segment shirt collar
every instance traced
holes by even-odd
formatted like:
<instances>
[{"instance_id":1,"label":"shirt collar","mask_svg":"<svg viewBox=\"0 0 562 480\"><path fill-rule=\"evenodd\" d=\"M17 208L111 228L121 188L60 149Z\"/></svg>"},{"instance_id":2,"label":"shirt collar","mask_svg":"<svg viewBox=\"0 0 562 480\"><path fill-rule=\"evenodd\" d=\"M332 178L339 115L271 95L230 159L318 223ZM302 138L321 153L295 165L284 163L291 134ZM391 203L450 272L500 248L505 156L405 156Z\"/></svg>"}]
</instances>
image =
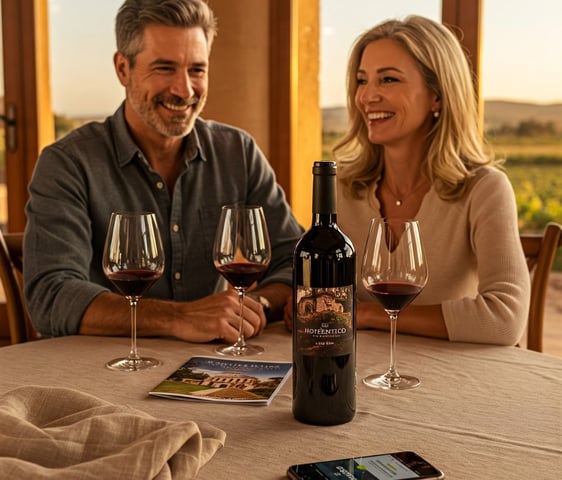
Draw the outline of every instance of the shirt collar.
<instances>
[{"instance_id":1,"label":"shirt collar","mask_svg":"<svg viewBox=\"0 0 562 480\"><path fill-rule=\"evenodd\" d=\"M125 120L125 102L123 102L110 120L114 134L114 142L117 153L117 160L120 167L125 166L136 158L142 158L143 154L132 138ZM198 160L207 161L199 139L198 128L204 120L197 118L192 132L184 138L183 144L185 161L186 165L192 161Z\"/></svg>"}]
</instances>

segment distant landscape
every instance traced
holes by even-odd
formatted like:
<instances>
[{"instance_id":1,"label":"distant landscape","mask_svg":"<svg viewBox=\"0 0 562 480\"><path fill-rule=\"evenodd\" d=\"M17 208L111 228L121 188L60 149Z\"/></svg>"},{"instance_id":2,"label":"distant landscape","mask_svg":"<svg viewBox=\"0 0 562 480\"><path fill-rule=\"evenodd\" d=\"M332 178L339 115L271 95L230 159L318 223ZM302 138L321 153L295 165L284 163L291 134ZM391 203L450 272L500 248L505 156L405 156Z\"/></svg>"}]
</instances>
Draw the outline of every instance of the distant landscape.
<instances>
[{"instance_id":1,"label":"distant landscape","mask_svg":"<svg viewBox=\"0 0 562 480\"><path fill-rule=\"evenodd\" d=\"M541 232L548 222L562 223L562 104L541 105L529 103L490 100L484 103L484 131L487 142L496 157L504 160L505 170L513 186L517 203L520 230L526 232ZM345 107L323 108L323 157L327 159L331 158L331 147L346 129L347 113ZM560 249L554 268L562 272L562 249Z\"/></svg>"},{"instance_id":2,"label":"distant landscape","mask_svg":"<svg viewBox=\"0 0 562 480\"><path fill-rule=\"evenodd\" d=\"M510 125L514 127L523 121L530 120L534 120L540 123L545 123L552 122L559 130L562 138L562 103L546 105L495 100L489 100L484 102L484 126L485 130L498 128L504 125ZM322 108L323 131L328 132L340 133L344 131L347 123L347 111L345 107Z\"/></svg>"},{"instance_id":3,"label":"distant landscape","mask_svg":"<svg viewBox=\"0 0 562 480\"><path fill-rule=\"evenodd\" d=\"M513 186L517 202L520 230L526 232L541 232L546 224L552 221L562 224L562 103L546 105L494 100L489 100L484 102L484 127L486 140L497 157L505 160L505 170ZM347 116L345 107L322 108L323 132L322 139L323 159L331 158L331 148L336 140L341 137L346 128ZM55 114L56 139L87 120L85 119L73 119ZM0 186L4 169L3 126L0 126ZM556 260L555 269L562 271L562 248ZM0 114L3 105L0 101Z\"/></svg>"}]
</instances>

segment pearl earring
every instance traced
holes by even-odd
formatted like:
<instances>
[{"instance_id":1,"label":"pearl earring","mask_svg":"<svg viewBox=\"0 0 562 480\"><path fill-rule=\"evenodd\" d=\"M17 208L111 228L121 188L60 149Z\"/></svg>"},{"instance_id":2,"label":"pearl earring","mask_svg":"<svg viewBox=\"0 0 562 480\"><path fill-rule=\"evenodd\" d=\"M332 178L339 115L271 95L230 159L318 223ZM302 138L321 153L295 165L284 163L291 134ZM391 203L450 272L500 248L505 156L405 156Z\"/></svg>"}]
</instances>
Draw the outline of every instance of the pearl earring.
<instances>
[{"instance_id":1,"label":"pearl earring","mask_svg":"<svg viewBox=\"0 0 562 480\"><path fill-rule=\"evenodd\" d=\"M440 112L441 111L437 110L433 112L433 116L435 119L439 118L440 114Z\"/></svg>"}]
</instances>

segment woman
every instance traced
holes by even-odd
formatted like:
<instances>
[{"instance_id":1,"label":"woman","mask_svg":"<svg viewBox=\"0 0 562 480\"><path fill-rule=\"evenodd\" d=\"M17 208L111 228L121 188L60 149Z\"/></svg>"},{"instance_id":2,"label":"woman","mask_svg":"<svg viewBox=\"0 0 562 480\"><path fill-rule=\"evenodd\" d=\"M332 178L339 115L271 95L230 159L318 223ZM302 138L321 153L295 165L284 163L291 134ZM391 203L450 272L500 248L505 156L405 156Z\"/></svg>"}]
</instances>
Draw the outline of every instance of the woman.
<instances>
[{"instance_id":1,"label":"woman","mask_svg":"<svg viewBox=\"0 0 562 480\"><path fill-rule=\"evenodd\" d=\"M419 16L411 16L402 21L386 21L363 34L355 43L349 60L347 95L350 123L348 132L334 148L334 155L338 161L339 192L338 223L351 238L357 250L358 280L363 251L370 221L372 217L411 218L419 221L429 268L429 281L416 301L399 314L398 331L459 341L512 345L517 343L524 332L529 302L529 276L519 238L516 204L512 188L505 174L496 167L496 162L484 153L479 133L477 105L469 66L459 43L450 31L438 23ZM388 316L358 281L358 304L357 322L358 328L389 328Z\"/></svg>"}]
</instances>

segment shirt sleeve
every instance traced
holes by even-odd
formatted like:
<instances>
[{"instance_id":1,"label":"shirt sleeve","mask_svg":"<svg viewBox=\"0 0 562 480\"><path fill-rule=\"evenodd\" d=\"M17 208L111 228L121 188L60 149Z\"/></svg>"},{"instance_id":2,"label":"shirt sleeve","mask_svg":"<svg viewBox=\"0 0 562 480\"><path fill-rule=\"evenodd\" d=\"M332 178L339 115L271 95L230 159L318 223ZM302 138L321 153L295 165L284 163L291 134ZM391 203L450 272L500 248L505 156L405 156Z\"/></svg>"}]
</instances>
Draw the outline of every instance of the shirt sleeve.
<instances>
[{"instance_id":1,"label":"shirt sleeve","mask_svg":"<svg viewBox=\"0 0 562 480\"><path fill-rule=\"evenodd\" d=\"M91 232L91 221L88 216L87 191L83 175L79 167L62 148L55 145L45 148L40 156L29 187L30 197L26 210L28 220L24 240L24 292L30 318L35 328L44 335L55 336L77 334L83 314L90 302L106 288L89 280L89 268L92 257Z\"/></svg>"},{"instance_id":2,"label":"shirt sleeve","mask_svg":"<svg viewBox=\"0 0 562 480\"><path fill-rule=\"evenodd\" d=\"M468 297L442 302L442 310L450 340L471 342L512 345L519 341L524 332L528 314L530 290L530 278L519 236L516 204L511 185L505 174L499 173L494 175L486 175L478 181L470 193L468 218L472 248L476 256L478 280L478 293L474 298Z\"/></svg>"},{"instance_id":3,"label":"shirt sleeve","mask_svg":"<svg viewBox=\"0 0 562 480\"><path fill-rule=\"evenodd\" d=\"M134 145L115 144L106 127L98 126L79 130L44 150L39 159L30 186L30 198L26 210L28 218L24 243L24 291L32 323L41 334L54 336L77 334L83 314L94 298L111 286L100 268L107 222L113 208L155 210L167 227L162 230L166 245L170 210L179 211L177 222L188 226L198 225L199 215L207 209L219 210L218 205L237 202L264 206L272 247L272 261L260 284L279 282L291 285L292 279L292 253L302 230L295 219L272 169L252 138L240 130L221 125L201 123L199 133L204 146L205 162L200 156L187 168L181 180L186 196L178 194L171 200L156 187L150 192L149 169L140 161L128 160L135 151ZM190 247L184 250L193 256L195 251L201 253L196 274L200 276L198 283L186 282L178 288L178 292L172 291L172 269L168 269L168 282L160 282L160 290L151 289L151 297L187 301L214 293L218 274L210 259L204 256L210 247L198 248L206 239L197 232L182 241ZM194 268L189 256L182 257L183 242L176 250L180 272L184 265ZM205 228L211 228L213 237L216 229L212 219L206 219ZM195 176L198 180L187 186L187 181ZM174 258L170 248L166 253L167 258Z\"/></svg>"}]
</instances>

